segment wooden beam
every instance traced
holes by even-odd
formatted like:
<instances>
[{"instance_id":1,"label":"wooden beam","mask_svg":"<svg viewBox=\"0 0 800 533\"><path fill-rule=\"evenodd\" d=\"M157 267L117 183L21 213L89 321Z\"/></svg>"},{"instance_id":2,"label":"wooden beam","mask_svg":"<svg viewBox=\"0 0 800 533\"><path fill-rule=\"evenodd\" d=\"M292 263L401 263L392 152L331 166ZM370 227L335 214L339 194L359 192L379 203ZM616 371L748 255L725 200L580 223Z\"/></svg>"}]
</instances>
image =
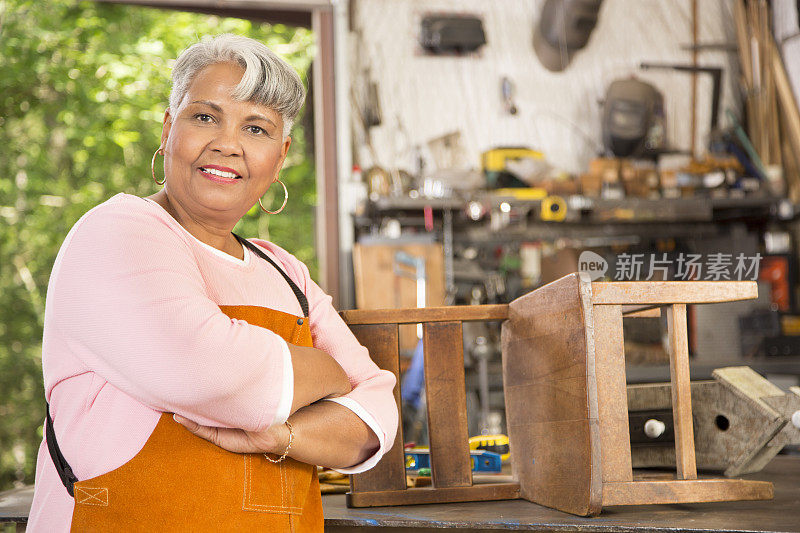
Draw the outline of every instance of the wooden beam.
<instances>
[{"instance_id":1,"label":"wooden beam","mask_svg":"<svg viewBox=\"0 0 800 533\"><path fill-rule=\"evenodd\" d=\"M315 10L312 15L312 29L315 35L318 53L312 64L315 162L317 185L317 210L316 217L317 255L320 266L320 286L331 296L334 307L339 306L339 224L336 135L335 90L334 77L334 15L332 10Z\"/></svg>"},{"instance_id":2,"label":"wooden beam","mask_svg":"<svg viewBox=\"0 0 800 533\"><path fill-rule=\"evenodd\" d=\"M307 12L282 9L273 9L246 7L223 7L210 2L194 4L188 2L184 4L176 1L168 2L141 1L97 0L104 2L143 6L213 15L221 17L232 17L246 19L258 23L281 24L309 28L311 24L311 13Z\"/></svg>"},{"instance_id":3,"label":"wooden beam","mask_svg":"<svg viewBox=\"0 0 800 533\"><path fill-rule=\"evenodd\" d=\"M622 316L628 318L646 318L661 317L661 311L660 306L646 305L636 306L638 305L627 305L622 307Z\"/></svg>"},{"instance_id":4,"label":"wooden beam","mask_svg":"<svg viewBox=\"0 0 800 533\"><path fill-rule=\"evenodd\" d=\"M696 479L697 475L692 414L688 349L686 308L685 304L675 304L664 309L667 319L669 339L669 349L671 384L673 419L675 438L677 477L682 480Z\"/></svg>"},{"instance_id":5,"label":"wooden beam","mask_svg":"<svg viewBox=\"0 0 800 533\"><path fill-rule=\"evenodd\" d=\"M688 304L714 303L758 298L756 281L654 281L652 282L592 282L592 301L594 305L608 304L613 305L637 304L662 305L677 303Z\"/></svg>"},{"instance_id":6,"label":"wooden beam","mask_svg":"<svg viewBox=\"0 0 800 533\"><path fill-rule=\"evenodd\" d=\"M703 480L687 480L639 481L603 484L603 506L614 505L635 505L691 503L773 499L773 486L771 482L730 479L705 479Z\"/></svg>"},{"instance_id":7,"label":"wooden beam","mask_svg":"<svg viewBox=\"0 0 800 533\"><path fill-rule=\"evenodd\" d=\"M341 311L340 314L348 325L363 324L379 324L383 323L412 324L430 322L463 321L504 320L508 317L508 304L494 304L492 305L431 307L425 308L393 309L358 309Z\"/></svg>"},{"instance_id":8,"label":"wooden beam","mask_svg":"<svg viewBox=\"0 0 800 533\"><path fill-rule=\"evenodd\" d=\"M497 484L484 484L465 487L433 488L417 488L400 491L392 491L360 493L348 493L346 497L348 507L360 507L383 506L462 502L515 499L519 498L519 483L499 483Z\"/></svg>"},{"instance_id":9,"label":"wooden beam","mask_svg":"<svg viewBox=\"0 0 800 533\"><path fill-rule=\"evenodd\" d=\"M257 3L245 0L96 0L103 3L109 3L145 6L166 9L210 14L225 17L234 17L273 24L277 23L310 28L312 11L316 9L332 9L332 0L308 0L300 2L294 2L290 0L272 0Z\"/></svg>"},{"instance_id":10,"label":"wooden beam","mask_svg":"<svg viewBox=\"0 0 800 533\"><path fill-rule=\"evenodd\" d=\"M595 347L595 366L601 447L602 482L632 481L631 449L627 400L622 313L620 306L593 306L594 339Z\"/></svg>"}]
</instances>

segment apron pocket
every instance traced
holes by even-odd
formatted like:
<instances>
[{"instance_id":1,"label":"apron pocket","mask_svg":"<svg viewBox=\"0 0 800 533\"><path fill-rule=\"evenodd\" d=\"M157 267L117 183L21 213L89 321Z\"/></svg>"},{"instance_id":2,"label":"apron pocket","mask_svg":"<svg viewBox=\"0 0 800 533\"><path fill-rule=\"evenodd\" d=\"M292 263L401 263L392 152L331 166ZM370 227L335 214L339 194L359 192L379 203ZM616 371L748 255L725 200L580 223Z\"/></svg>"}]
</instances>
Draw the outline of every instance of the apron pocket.
<instances>
[{"instance_id":1,"label":"apron pocket","mask_svg":"<svg viewBox=\"0 0 800 533\"><path fill-rule=\"evenodd\" d=\"M270 513L298 515L302 514L303 507L311 480L311 474L315 472L315 467L288 458L277 464L269 461L261 454L244 454L243 459L244 466L243 485L244 489L242 510Z\"/></svg>"}]
</instances>

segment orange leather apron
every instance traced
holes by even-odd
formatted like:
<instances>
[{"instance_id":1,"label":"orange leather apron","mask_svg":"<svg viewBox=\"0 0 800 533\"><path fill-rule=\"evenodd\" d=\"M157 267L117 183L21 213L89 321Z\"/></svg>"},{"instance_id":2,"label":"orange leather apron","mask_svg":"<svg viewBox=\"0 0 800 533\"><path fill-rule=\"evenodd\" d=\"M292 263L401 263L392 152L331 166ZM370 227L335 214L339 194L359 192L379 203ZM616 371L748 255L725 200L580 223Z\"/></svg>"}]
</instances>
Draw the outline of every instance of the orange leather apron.
<instances>
[{"instance_id":1,"label":"orange leather apron","mask_svg":"<svg viewBox=\"0 0 800 533\"><path fill-rule=\"evenodd\" d=\"M232 453L194 435L173 419L171 413L163 413L156 427L141 451L127 463L112 471L74 484L75 504L71 531L94 532L124 531L128 532L179 531L208 532L212 531L323 532L323 517L319 484L315 466L288 459L276 464L271 463L261 454ZM252 306L220 306L221 310L230 317L269 329L294 345L311 346L312 340L307 319L265 308Z\"/></svg>"}]
</instances>

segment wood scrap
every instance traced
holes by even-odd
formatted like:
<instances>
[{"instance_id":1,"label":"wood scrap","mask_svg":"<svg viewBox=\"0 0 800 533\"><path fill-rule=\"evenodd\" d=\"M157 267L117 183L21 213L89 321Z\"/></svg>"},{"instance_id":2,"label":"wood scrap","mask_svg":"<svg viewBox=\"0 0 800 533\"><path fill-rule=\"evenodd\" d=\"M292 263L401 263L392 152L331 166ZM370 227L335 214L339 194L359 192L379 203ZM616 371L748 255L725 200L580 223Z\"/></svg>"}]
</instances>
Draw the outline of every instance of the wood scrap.
<instances>
[{"instance_id":1,"label":"wood scrap","mask_svg":"<svg viewBox=\"0 0 800 533\"><path fill-rule=\"evenodd\" d=\"M350 485L349 476L333 470L321 467L318 468L317 472L320 483L320 489L322 494L335 494L339 493L343 494L349 491Z\"/></svg>"},{"instance_id":2,"label":"wood scrap","mask_svg":"<svg viewBox=\"0 0 800 533\"><path fill-rule=\"evenodd\" d=\"M772 69L775 77L775 86L778 98L781 120L785 128L787 140L793 154L795 165L800 158L800 110L794 96L792 89L782 58L773 38L771 36L770 45ZM787 172L787 177L793 177L792 181L788 183L790 196L793 201L800 201L800 180L794 172L789 176Z\"/></svg>"},{"instance_id":3,"label":"wood scrap","mask_svg":"<svg viewBox=\"0 0 800 533\"><path fill-rule=\"evenodd\" d=\"M800 201L800 133L800 113L777 45L772 32L770 5L766 0L735 0L733 12L741 67L741 85L747 123L747 136L765 167L782 167L789 198L796 203Z\"/></svg>"},{"instance_id":4,"label":"wood scrap","mask_svg":"<svg viewBox=\"0 0 800 533\"><path fill-rule=\"evenodd\" d=\"M800 391L786 393L748 367L728 367L715 370L712 375L714 379L692 382L691 389L697 466L701 469L723 471L728 478L759 471L787 444L800 444L800 430L791 423L792 415L800 409ZM664 418L666 423L666 433L648 439L642 435L642 424L631 424L632 456L634 468L675 466L675 452L668 413L671 407L670 388L668 383L628 385L628 406L632 421L642 412L657 419Z\"/></svg>"}]
</instances>

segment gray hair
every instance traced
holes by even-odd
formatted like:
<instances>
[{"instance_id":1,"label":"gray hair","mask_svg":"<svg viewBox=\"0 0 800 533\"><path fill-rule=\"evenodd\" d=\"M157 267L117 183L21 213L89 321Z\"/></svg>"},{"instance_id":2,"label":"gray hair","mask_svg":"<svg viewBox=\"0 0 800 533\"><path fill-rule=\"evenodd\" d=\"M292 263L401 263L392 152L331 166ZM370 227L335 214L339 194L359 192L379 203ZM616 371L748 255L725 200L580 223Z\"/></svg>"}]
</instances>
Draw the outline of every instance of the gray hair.
<instances>
[{"instance_id":1,"label":"gray hair","mask_svg":"<svg viewBox=\"0 0 800 533\"><path fill-rule=\"evenodd\" d=\"M226 62L236 63L246 70L232 95L235 99L257 103L272 109L281 115L284 124L283 133L284 138L289 135L295 119L304 102L306 91L299 76L295 70L265 45L257 41L246 37L229 34L222 34L209 40L197 43L184 50L177 59L172 71L172 88L169 100L170 107L175 110L180 106L196 74L209 65Z\"/></svg>"}]
</instances>

